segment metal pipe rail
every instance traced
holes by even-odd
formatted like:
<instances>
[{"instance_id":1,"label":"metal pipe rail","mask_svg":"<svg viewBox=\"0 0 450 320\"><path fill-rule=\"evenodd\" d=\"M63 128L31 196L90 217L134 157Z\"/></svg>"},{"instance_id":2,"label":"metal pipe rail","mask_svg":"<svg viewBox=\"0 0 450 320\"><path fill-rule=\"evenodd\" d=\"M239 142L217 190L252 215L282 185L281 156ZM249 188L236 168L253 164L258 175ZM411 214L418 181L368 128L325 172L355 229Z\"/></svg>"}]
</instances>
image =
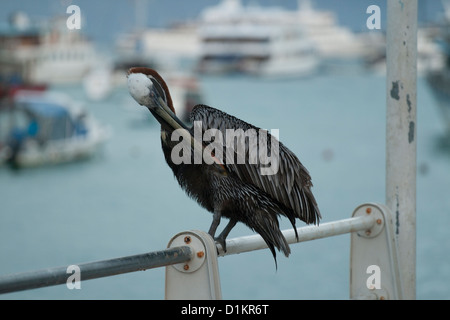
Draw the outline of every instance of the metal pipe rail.
<instances>
[{"instance_id":1,"label":"metal pipe rail","mask_svg":"<svg viewBox=\"0 0 450 320\"><path fill-rule=\"evenodd\" d=\"M80 269L81 281L111 276L126 273L182 263L190 261L195 253L191 247L187 246L178 246L164 250L113 259L85 263L77 265ZM0 294L51 286L67 283L67 280L70 275L67 270L69 266L65 266L8 275L0 277ZM368 216L366 217L356 217L325 223L318 226L310 226L297 228L298 236L297 240L293 229L283 230L283 233L289 243L293 243L306 241L323 238L346 233L370 229L375 223L375 218ZM258 235L252 235L227 240L227 252L224 252L221 246L217 243L217 249L220 256L229 255L267 248L267 246L263 239Z\"/></svg>"},{"instance_id":2,"label":"metal pipe rail","mask_svg":"<svg viewBox=\"0 0 450 320\"><path fill-rule=\"evenodd\" d=\"M369 216L359 216L321 224L317 226L309 226L298 228L297 227L298 239L296 238L294 229L283 230L282 232L289 244L308 241L333 236L370 229L376 224L376 217L367 215ZM226 253L223 249L220 244L217 244L219 255L222 256L258 250L267 248L267 245L260 235L250 235L226 240Z\"/></svg>"},{"instance_id":3,"label":"metal pipe rail","mask_svg":"<svg viewBox=\"0 0 450 320\"><path fill-rule=\"evenodd\" d=\"M195 254L195 249L187 245L173 247L159 251L101 261L91 262L75 265L80 268L81 281L87 280L154 268L185 263L191 260ZM373 216L361 216L322 224L318 226L309 226L297 228L298 236L297 240L293 229L282 230L284 235L289 243L301 242L369 229L377 222ZM39 288L67 283L68 278L71 274L67 272L69 266L65 266L8 275L0 277L0 294ZM216 244L219 256L235 254L268 248L266 244L259 234L235 238L227 240L227 252L223 251L220 244Z\"/></svg>"},{"instance_id":4,"label":"metal pipe rail","mask_svg":"<svg viewBox=\"0 0 450 320\"><path fill-rule=\"evenodd\" d=\"M191 260L193 253L189 246L178 246L180 247L169 248L165 250L135 255L112 259L79 264L81 280L86 280L104 277L154 268L181 263ZM58 267L29 272L19 273L4 276L0 277L0 294L32 289L68 283L67 282L68 278L71 274L67 272L69 266L64 267Z\"/></svg>"},{"instance_id":5,"label":"metal pipe rail","mask_svg":"<svg viewBox=\"0 0 450 320\"><path fill-rule=\"evenodd\" d=\"M392 213L383 205L372 203L366 203L357 207L350 218L324 223L317 226L309 226L297 228L298 239L293 228L281 231L289 244L339 235L347 233L351 233L350 294L351 299L370 297L380 299L400 299L402 295L398 272L397 256L392 229ZM196 253L191 261L166 268L166 299L221 299L221 293L217 260L218 256L224 256L268 248L267 245L260 235L237 237L226 241L227 251L225 252L220 244L214 242L210 235L200 231L186 231L176 235L169 241L169 246L178 246L183 243L189 243ZM379 274L372 275L374 282L369 278L367 271L374 267L378 267L383 273L383 283L381 284Z\"/></svg>"},{"instance_id":6,"label":"metal pipe rail","mask_svg":"<svg viewBox=\"0 0 450 320\"><path fill-rule=\"evenodd\" d=\"M166 266L166 299L221 299L220 278L217 257L267 248L266 244L260 235L245 236L227 240L227 252L223 251L220 244L215 243L210 235L201 231L190 230L178 233L170 241L166 250L112 259L22 273L13 274L0 277L0 294L62 284L75 285L81 281L159 267ZM393 232L391 213L385 206L372 203L367 203L357 207L350 218L324 223L318 226L308 226L297 228L298 239L295 235L295 229L282 230L286 240L290 244L339 235L347 233L351 234L351 298L373 295L381 299L392 298L397 299L402 297L401 283L399 279L397 257ZM374 290L365 286L367 278L367 266L378 266L383 270L384 286ZM71 273L75 270L78 277ZM75 266L79 269L70 269Z\"/></svg>"}]
</instances>

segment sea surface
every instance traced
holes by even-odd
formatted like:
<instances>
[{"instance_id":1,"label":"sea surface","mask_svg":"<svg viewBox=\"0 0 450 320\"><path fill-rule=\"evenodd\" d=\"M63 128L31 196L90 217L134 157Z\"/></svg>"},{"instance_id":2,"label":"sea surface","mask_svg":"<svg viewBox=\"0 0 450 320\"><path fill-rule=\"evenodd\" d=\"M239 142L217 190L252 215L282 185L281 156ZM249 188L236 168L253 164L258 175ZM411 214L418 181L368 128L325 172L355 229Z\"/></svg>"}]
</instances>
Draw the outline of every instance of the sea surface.
<instances>
[{"instance_id":1,"label":"sea surface","mask_svg":"<svg viewBox=\"0 0 450 320\"><path fill-rule=\"evenodd\" d=\"M70 164L12 171L4 167L0 169L0 275L120 257L164 249L173 235L186 230L208 230L213 216L184 194L164 161L160 145L159 126L146 110L134 102L123 86L104 101L94 103L87 99L81 86L51 88L63 92L80 102L101 122L112 129L112 137L93 159ZM351 217L353 211L358 205L368 202L385 203L385 140L386 82L383 76L365 72L361 73L321 74L306 79L268 80L249 77L200 77L205 102L260 127L279 130L281 141L295 153L310 172L314 185L313 189L325 222ZM288 259L278 253L278 269L269 251L263 250L219 258L222 293L225 299L349 299L350 234L290 245L293 252ZM424 80L418 79L417 158L417 299L450 299L450 245L448 227L450 223L450 150L442 144L444 131L437 105ZM164 299L164 268L81 282L81 289L70 290L64 285L1 295L0 299ZM253 234L246 226L239 225L231 232L230 237ZM282 220L282 228L290 228L288 221Z\"/></svg>"}]
</instances>

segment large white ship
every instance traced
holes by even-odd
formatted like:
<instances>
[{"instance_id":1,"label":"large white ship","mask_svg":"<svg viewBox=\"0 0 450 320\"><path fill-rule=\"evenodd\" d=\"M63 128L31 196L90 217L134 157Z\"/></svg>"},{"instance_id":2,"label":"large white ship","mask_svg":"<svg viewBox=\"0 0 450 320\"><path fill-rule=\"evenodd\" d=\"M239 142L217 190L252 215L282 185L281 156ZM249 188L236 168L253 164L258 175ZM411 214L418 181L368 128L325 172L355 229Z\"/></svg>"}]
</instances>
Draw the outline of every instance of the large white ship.
<instances>
[{"instance_id":1,"label":"large white ship","mask_svg":"<svg viewBox=\"0 0 450 320\"><path fill-rule=\"evenodd\" d=\"M304 30L297 20L292 18L292 12L276 7L243 6L239 0L225 0L216 6L205 9L200 18L199 35L201 44L199 62L199 70L203 72L242 72L265 76L306 76L314 73L320 61L314 45L304 34Z\"/></svg>"},{"instance_id":2,"label":"large white ship","mask_svg":"<svg viewBox=\"0 0 450 320\"><path fill-rule=\"evenodd\" d=\"M0 74L4 80L20 78L23 82L32 84L43 83L47 84L76 83L80 81L103 60L98 56L92 43L85 39L79 30L68 30L65 19L56 19L43 23L31 23L27 16L21 12L12 17L9 26L3 26L0 30Z\"/></svg>"}]
</instances>

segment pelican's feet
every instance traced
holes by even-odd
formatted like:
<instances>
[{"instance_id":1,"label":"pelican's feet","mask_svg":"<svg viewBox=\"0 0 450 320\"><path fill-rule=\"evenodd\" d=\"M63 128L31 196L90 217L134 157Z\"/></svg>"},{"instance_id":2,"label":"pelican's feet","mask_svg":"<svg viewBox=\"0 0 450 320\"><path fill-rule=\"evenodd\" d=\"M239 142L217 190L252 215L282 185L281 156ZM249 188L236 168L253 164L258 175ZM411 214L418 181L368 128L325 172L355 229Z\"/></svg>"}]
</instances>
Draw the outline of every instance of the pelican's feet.
<instances>
[{"instance_id":1,"label":"pelican's feet","mask_svg":"<svg viewBox=\"0 0 450 320\"><path fill-rule=\"evenodd\" d=\"M226 238L219 236L214 238L215 241L220 244L224 252L228 251L226 249Z\"/></svg>"}]
</instances>

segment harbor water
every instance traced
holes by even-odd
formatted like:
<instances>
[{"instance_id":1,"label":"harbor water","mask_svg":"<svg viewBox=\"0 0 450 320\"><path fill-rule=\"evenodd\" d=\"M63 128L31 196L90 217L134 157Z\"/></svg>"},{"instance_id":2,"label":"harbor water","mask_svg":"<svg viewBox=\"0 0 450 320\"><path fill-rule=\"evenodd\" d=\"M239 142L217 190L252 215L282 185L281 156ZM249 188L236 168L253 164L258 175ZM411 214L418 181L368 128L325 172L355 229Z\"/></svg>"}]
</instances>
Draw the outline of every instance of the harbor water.
<instances>
[{"instance_id":1,"label":"harbor water","mask_svg":"<svg viewBox=\"0 0 450 320\"><path fill-rule=\"evenodd\" d=\"M181 231L196 229L207 231L213 217L181 190L164 160L160 145L159 126L147 111L133 100L123 86L104 101L92 102L87 99L81 86L59 86L50 89L64 92L84 105L101 122L111 128L112 137L93 159L68 164L13 171L6 167L0 168L0 275L120 257L164 249L172 236ZM348 218L359 204L370 202L385 203L385 154L386 81L383 76L364 73L322 74L303 79L271 80L248 77L200 77L205 103L266 129L279 129L279 139L295 153L310 172L314 185L313 189L325 222ZM349 295L350 234L291 245L292 253L288 259L279 253L277 270L270 251L264 250L219 258L222 292L224 299L347 299ZM445 131L436 102L424 80L419 78L417 100L417 299L450 299L450 244L448 229L450 222L450 150L444 136ZM81 289L70 290L64 285L2 295L0 299L164 299L164 268L81 282ZM247 227L238 224L229 237L253 234ZM290 228L289 221L282 220L282 228Z\"/></svg>"}]
</instances>

